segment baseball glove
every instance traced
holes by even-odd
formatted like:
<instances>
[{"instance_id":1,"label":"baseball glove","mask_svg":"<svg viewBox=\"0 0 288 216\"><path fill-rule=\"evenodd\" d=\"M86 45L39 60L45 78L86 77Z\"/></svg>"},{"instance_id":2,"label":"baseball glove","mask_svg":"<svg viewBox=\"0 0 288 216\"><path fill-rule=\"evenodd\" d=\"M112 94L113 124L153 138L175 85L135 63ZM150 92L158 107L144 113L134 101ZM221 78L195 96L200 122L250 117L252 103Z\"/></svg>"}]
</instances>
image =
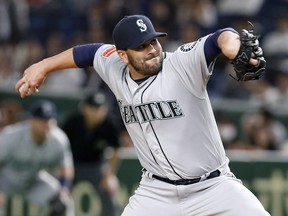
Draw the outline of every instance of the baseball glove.
<instances>
[{"instance_id":1,"label":"baseball glove","mask_svg":"<svg viewBox=\"0 0 288 216\"><path fill-rule=\"evenodd\" d=\"M252 27L252 29L250 30L243 29L240 33L240 39L241 45L239 50L236 56L231 62L233 66L235 72L235 76L230 75L236 80L241 81L258 80L261 76L262 77L265 72L266 62L263 56L263 52L261 47L259 46L259 42L258 40L259 36L255 36L253 33L254 29L252 23L248 22ZM258 64L257 65L253 65L249 64L249 61L251 57L258 60Z\"/></svg>"}]
</instances>

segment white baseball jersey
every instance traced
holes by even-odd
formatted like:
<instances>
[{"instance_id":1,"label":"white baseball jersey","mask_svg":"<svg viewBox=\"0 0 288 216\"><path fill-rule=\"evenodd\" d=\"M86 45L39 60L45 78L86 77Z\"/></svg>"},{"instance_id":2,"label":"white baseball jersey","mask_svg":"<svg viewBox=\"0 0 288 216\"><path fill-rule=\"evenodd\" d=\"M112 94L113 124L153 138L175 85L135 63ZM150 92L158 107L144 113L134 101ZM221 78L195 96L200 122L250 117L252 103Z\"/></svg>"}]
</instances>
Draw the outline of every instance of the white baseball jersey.
<instances>
[{"instance_id":1,"label":"white baseball jersey","mask_svg":"<svg viewBox=\"0 0 288 216\"><path fill-rule=\"evenodd\" d=\"M208 36L205 36L197 41L181 46L173 53L164 53L164 59L162 71L155 75L150 77L139 85L131 79L128 68L125 64L118 56L113 45L103 45L97 50L94 60L94 68L101 77L109 86L115 95L118 101L122 117L128 131L134 143L141 165L150 172L159 176L166 177L173 180L182 178L189 179L197 177L223 166L227 165L228 161L222 144L206 89L206 86L213 69L213 63L208 69L204 54L204 43Z\"/></svg>"},{"instance_id":2,"label":"white baseball jersey","mask_svg":"<svg viewBox=\"0 0 288 216\"><path fill-rule=\"evenodd\" d=\"M3 191L7 194L13 194L16 192L21 192L31 185L39 176L41 170L52 170L58 167L70 167L73 163L72 156L68 139L65 133L57 127L52 128L46 140L41 145L37 145L31 138L31 133L30 124L26 121L4 128L0 133L0 191Z\"/></svg>"}]
</instances>

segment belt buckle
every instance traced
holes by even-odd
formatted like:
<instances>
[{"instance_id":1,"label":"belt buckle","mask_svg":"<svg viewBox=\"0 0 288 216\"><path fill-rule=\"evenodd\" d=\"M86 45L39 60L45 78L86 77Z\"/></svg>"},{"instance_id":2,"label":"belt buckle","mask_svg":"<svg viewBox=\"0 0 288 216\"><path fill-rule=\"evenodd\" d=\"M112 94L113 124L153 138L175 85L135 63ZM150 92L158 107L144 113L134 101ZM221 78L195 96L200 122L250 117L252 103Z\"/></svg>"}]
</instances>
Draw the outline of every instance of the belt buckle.
<instances>
[{"instance_id":1,"label":"belt buckle","mask_svg":"<svg viewBox=\"0 0 288 216\"><path fill-rule=\"evenodd\" d=\"M177 185L187 185L196 183L200 182L201 178L199 176L198 178L190 179L176 180L178 183Z\"/></svg>"}]
</instances>

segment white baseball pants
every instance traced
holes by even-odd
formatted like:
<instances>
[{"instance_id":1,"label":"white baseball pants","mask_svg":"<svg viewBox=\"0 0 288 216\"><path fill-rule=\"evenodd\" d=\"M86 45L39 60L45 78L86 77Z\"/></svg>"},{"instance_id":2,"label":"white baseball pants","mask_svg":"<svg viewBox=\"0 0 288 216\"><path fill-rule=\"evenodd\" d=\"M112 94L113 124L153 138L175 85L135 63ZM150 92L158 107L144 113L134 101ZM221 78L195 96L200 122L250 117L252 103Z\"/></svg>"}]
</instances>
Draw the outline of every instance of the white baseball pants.
<instances>
[{"instance_id":1,"label":"white baseball pants","mask_svg":"<svg viewBox=\"0 0 288 216\"><path fill-rule=\"evenodd\" d=\"M128 204L125 208L121 216L206 216L270 216L270 214L265 210L260 202L253 193L246 188L230 171L224 175L212 179L208 179L198 183L187 185L179 185L177 186L154 179L144 174L142 175L142 179L138 188L130 199Z\"/></svg>"}]
</instances>

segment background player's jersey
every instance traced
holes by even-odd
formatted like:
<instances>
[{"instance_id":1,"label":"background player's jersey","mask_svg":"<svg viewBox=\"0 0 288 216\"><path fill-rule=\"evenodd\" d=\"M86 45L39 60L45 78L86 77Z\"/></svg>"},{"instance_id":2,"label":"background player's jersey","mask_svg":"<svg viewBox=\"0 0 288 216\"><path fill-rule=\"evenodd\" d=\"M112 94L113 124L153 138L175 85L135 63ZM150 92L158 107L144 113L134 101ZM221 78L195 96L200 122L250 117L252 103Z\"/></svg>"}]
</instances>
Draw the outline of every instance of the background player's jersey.
<instances>
[{"instance_id":1,"label":"background player's jersey","mask_svg":"<svg viewBox=\"0 0 288 216\"><path fill-rule=\"evenodd\" d=\"M38 178L38 174L40 170L52 170L58 167L70 167L73 162L68 139L62 130L57 127L52 128L45 142L40 145L35 144L31 137L31 131L30 126L27 121L9 126L0 132L0 190L3 190L8 193L12 193L14 190L18 192L27 188L34 180Z\"/></svg>"},{"instance_id":2,"label":"background player's jersey","mask_svg":"<svg viewBox=\"0 0 288 216\"><path fill-rule=\"evenodd\" d=\"M152 173L161 176L165 176L171 179L188 178L197 177L214 170L218 167L228 162L224 150L217 127L206 89L206 85L212 72L213 64L209 69L207 66L204 53L204 43L207 37L203 37L197 41L181 46L173 53L164 53L164 59L162 71L155 75L150 77L145 81L139 85L131 79L128 68L117 55L115 48L111 45L104 45L99 48L95 55L94 62L94 67L103 80L107 83L114 93L118 101L122 117L128 131L133 141L141 164L145 168Z\"/></svg>"}]
</instances>

